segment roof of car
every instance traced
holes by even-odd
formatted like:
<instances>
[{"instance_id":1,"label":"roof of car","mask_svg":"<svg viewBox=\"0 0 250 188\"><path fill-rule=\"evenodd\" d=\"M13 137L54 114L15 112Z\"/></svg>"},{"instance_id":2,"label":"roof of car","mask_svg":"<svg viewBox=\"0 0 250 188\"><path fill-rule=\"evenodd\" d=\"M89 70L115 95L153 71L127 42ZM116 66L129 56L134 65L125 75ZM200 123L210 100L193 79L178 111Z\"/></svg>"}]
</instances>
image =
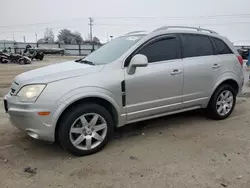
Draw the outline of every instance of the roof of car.
<instances>
[{"instance_id":1,"label":"roof of car","mask_svg":"<svg viewBox=\"0 0 250 188\"><path fill-rule=\"evenodd\" d=\"M185 33L196 34L207 35L216 37L221 38L221 36L217 33L214 31L208 29L192 27L178 26L166 26L157 29L152 32L146 31L136 31L130 32L124 35L126 36L137 35L141 35L148 36L150 37L159 35L163 34L172 33Z\"/></svg>"}]
</instances>

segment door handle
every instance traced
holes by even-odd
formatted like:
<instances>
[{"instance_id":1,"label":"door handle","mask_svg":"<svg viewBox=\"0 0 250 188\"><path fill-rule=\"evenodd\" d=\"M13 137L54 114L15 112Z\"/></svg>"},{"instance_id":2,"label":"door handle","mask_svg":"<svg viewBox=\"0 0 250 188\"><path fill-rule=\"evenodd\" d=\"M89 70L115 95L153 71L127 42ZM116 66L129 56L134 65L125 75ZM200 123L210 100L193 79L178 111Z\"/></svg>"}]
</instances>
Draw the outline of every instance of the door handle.
<instances>
[{"instance_id":1,"label":"door handle","mask_svg":"<svg viewBox=\"0 0 250 188\"><path fill-rule=\"evenodd\" d=\"M215 64L211 67L214 69L220 68L222 66L219 64Z\"/></svg>"},{"instance_id":2,"label":"door handle","mask_svg":"<svg viewBox=\"0 0 250 188\"><path fill-rule=\"evenodd\" d=\"M174 69L171 73L171 75L177 75L182 73L182 70L176 69Z\"/></svg>"}]
</instances>

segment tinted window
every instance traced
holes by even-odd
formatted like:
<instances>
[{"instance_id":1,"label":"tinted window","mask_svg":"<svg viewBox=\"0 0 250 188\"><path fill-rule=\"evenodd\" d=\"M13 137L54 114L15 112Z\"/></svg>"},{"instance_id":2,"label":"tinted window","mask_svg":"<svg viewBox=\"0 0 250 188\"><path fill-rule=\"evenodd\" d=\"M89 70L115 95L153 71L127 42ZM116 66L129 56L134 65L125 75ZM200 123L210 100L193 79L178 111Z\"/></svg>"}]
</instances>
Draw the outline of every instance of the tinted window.
<instances>
[{"instance_id":1,"label":"tinted window","mask_svg":"<svg viewBox=\"0 0 250 188\"><path fill-rule=\"evenodd\" d=\"M137 54L142 54L146 56L147 56L149 63L151 62L155 62L168 60L177 59L181 58L181 48L179 40L176 39L178 38L172 37L171 38L167 38L155 41L147 45L137 52Z\"/></svg>"},{"instance_id":2,"label":"tinted window","mask_svg":"<svg viewBox=\"0 0 250 188\"><path fill-rule=\"evenodd\" d=\"M231 54L232 52L228 46L221 40L216 38L212 38L212 40L213 40L217 50L218 54Z\"/></svg>"},{"instance_id":3,"label":"tinted window","mask_svg":"<svg viewBox=\"0 0 250 188\"><path fill-rule=\"evenodd\" d=\"M213 47L211 40L207 36L199 35L184 34L180 35L182 36L184 51L184 57L190 57L203 56L212 55L214 54Z\"/></svg>"}]
</instances>

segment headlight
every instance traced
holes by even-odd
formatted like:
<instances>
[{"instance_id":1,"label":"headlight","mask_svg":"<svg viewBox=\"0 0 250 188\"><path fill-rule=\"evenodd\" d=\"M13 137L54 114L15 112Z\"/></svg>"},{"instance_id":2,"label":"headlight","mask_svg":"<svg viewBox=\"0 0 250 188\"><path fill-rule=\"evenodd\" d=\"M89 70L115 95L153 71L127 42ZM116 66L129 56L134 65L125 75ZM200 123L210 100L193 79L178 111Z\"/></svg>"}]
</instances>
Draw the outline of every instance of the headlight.
<instances>
[{"instance_id":1,"label":"headlight","mask_svg":"<svg viewBox=\"0 0 250 188\"><path fill-rule=\"evenodd\" d=\"M35 102L38 97L44 89L46 85L40 84L38 85L29 85L25 86L19 90L19 93L18 91L17 95L19 98L21 102Z\"/></svg>"}]
</instances>

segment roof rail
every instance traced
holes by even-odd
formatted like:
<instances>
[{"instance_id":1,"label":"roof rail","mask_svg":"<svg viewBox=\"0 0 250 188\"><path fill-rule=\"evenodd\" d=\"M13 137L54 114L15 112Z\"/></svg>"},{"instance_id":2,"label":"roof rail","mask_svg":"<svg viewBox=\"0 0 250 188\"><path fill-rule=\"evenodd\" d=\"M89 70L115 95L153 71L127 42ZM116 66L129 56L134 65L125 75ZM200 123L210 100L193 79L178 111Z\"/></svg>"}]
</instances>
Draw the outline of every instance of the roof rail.
<instances>
[{"instance_id":1,"label":"roof rail","mask_svg":"<svg viewBox=\"0 0 250 188\"><path fill-rule=\"evenodd\" d=\"M198 27L194 27L182 26L165 26L161 27L153 31L154 32L165 30L170 29L174 28L172 29L176 28L179 29L177 28L184 29L191 29L199 31L206 31L212 33L218 34L218 33L212 30L202 28Z\"/></svg>"},{"instance_id":2,"label":"roof rail","mask_svg":"<svg viewBox=\"0 0 250 188\"><path fill-rule=\"evenodd\" d=\"M126 35L139 34L144 32L144 33L148 31L142 30L140 31L135 31L124 34Z\"/></svg>"}]
</instances>

